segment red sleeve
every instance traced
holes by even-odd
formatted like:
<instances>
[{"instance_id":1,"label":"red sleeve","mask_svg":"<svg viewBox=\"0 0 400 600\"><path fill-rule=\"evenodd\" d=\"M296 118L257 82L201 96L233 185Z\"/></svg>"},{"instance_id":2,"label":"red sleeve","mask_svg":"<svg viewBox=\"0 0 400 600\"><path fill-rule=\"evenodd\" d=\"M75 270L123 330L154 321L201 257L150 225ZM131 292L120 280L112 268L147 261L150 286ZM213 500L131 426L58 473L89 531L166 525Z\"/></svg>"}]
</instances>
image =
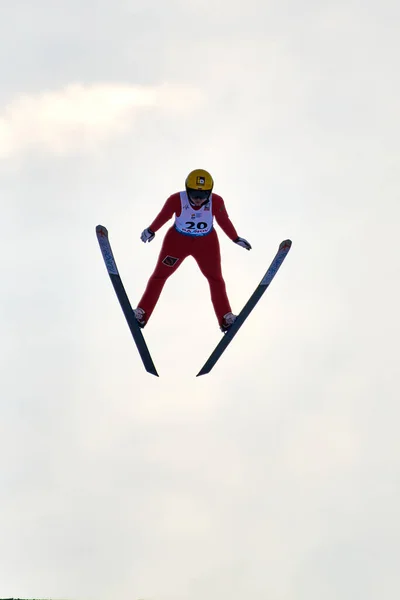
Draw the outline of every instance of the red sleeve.
<instances>
[{"instance_id":1,"label":"red sleeve","mask_svg":"<svg viewBox=\"0 0 400 600\"><path fill-rule=\"evenodd\" d=\"M223 199L220 195L212 194L213 213L218 224L227 236L233 241L238 237L237 232L227 213Z\"/></svg>"},{"instance_id":2,"label":"red sleeve","mask_svg":"<svg viewBox=\"0 0 400 600\"><path fill-rule=\"evenodd\" d=\"M156 232L175 214L179 215L181 211L181 207L180 196L179 192L172 195L168 198L160 212L154 220L149 227L153 232Z\"/></svg>"}]
</instances>

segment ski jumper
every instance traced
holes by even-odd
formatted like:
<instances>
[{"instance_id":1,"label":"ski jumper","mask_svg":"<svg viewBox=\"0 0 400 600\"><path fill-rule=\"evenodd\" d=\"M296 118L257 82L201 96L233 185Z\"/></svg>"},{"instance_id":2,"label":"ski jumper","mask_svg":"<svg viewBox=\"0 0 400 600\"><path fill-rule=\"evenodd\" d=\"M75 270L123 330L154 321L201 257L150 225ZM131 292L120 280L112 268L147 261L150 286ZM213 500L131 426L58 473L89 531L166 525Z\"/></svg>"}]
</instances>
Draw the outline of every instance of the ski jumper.
<instances>
[{"instance_id":1,"label":"ski jumper","mask_svg":"<svg viewBox=\"0 0 400 600\"><path fill-rule=\"evenodd\" d=\"M199 208L195 208L190 204L186 191L175 193L168 198L164 206L149 228L154 232L158 231L175 213L175 224L166 232L155 269L149 280L145 291L138 305L146 312L146 323L152 314L166 281L179 267L187 256L192 256L196 261L201 271L208 281L214 310L220 326L225 314L232 311L227 295L225 283L222 274L220 249L218 237L213 225L214 216L218 224L229 238L233 241L239 237L226 211L222 197L216 194L212 194L207 202Z\"/></svg>"}]
</instances>

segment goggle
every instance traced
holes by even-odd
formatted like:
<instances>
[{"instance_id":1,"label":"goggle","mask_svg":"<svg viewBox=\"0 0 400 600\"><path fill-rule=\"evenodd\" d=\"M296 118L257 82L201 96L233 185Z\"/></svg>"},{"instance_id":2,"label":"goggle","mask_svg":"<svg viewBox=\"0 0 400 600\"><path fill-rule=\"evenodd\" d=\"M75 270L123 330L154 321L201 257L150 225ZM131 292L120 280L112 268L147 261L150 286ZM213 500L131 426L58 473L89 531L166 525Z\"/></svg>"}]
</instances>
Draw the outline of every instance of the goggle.
<instances>
[{"instance_id":1,"label":"goggle","mask_svg":"<svg viewBox=\"0 0 400 600\"><path fill-rule=\"evenodd\" d=\"M211 192L211 190L206 190L188 189L187 191L190 199L195 200L205 200L210 196Z\"/></svg>"}]
</instances>

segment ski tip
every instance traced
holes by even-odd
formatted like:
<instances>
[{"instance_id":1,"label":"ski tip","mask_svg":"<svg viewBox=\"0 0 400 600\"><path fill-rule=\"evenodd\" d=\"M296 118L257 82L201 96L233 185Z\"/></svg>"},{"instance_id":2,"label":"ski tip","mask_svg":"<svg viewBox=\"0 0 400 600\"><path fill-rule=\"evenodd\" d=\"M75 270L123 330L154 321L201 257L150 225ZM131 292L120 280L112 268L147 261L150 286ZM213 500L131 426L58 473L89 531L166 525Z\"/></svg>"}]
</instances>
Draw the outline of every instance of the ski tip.
<instances>
[{"instance_id":1,"label":"ski tip","mask_svg":"<svg viewBox=\"0 0 400 600\"><path fill-rule=\"evenodd\" d=\"M283 250L287 249L288 251L291 247L292 243L293 242L289 239L281 242L279 246L279 250Z\"/></svg>"},{"instance_id":2,"label":"ski tip","mask_svg":"<svg viewBox=\"0 0 400 600\"><path fill-rule=\"evenodd\" d=\"M99 236L104 237L108 237L108 231L106 227L101 225L97 225L96 228L96 234Z\"/></svg>"}]
</instances>

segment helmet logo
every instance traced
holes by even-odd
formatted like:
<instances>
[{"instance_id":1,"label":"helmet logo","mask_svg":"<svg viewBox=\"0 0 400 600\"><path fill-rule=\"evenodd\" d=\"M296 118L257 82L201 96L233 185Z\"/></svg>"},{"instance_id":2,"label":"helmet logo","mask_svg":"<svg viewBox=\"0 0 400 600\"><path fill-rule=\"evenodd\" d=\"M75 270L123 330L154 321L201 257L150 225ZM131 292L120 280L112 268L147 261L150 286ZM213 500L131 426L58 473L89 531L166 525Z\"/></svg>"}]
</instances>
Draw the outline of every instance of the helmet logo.
<instances>
[{"instance_id":1,"label":"helmet logo","mask_svg":"<svg viewBox=\"0 0 400 600\"><path fill-rule=\"evenodd\" d=\"M205 178L202 176L197 176L196 181L197 185L204 185L205 183Z\"/></svg>"}]
</instances>

